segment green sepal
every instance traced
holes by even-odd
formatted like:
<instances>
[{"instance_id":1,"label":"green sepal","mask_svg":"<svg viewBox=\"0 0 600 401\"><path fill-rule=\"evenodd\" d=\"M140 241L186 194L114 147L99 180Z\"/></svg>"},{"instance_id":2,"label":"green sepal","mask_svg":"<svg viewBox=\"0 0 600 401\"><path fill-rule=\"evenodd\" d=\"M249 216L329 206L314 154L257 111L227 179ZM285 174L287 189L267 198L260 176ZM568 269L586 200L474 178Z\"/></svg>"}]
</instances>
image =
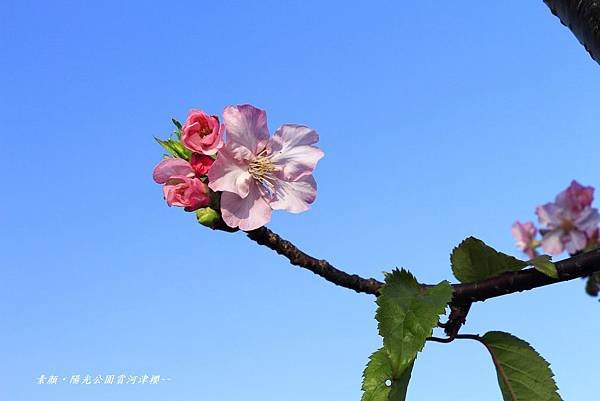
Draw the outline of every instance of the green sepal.
<instances>
[{"instance_id":1,"label":"green sepal","mask_svg":"<svg viewBox=\"0 0 600 401\"><path fill-rule=\"evenodd\" d=\"M187 160L191 157L192 152L183 146L179 141L172 138L168 138L167 140L162 140L154 136L155 139L170 155Z\"/></svg>"},{"instance_id":2,"label":"green sepal","mask_svg":"<svg viewBox=\"0 0 600 401\"><path fill-rule=\"evenodd\" d=\"M182 125L177 119L173 118L171 120L174 125L175 125L178 130L181 130L182 129Z\"/></svg>"},{"instance_id":3,"label":"green sepal","mask_svg":"<svg viewBox=\"0 0 600 401\"><path fill-rule=\"evenodd\" d=\"M178 140L181 140L182 125L179 121L174 118L172 118L172 122L175 126L177 128L173 131L175 135L176 135Z\"/></svg>"},{"instance_id":4,"label":"green sepal","mask_svg":"<svg viewBox=\"0 0 600 401\"><path fill-rule=\"evenodd\" d=\"M210 207L206 207L196 210L196 216L199 223L207 227L214 229L216 228L221 219L220 213Z\"/></svg>"}]
</instances>

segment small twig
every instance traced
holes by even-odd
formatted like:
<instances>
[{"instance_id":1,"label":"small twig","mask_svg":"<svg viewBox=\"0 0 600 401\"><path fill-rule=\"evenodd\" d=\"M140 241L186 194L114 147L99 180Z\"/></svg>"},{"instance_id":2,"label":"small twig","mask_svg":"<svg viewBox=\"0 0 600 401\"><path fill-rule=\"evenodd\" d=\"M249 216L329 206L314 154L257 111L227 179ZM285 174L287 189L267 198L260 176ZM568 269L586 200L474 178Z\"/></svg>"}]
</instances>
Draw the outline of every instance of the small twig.
<instances>
[{"instance_id":1,"label":"small twig","mask_svg":"<svg viewBox=\"0 0 600 401\"><path fill-rule=\"evenodd\" d=\"M460 334L453 337L456 339L466 339L475 340L483 343L482 337L478 335L474 334Z\"/></svg>"},{"instance_id":2,"label":"small twig","mask_svg":"<svg viewBox=\"0 0 600 401\"><path fill-rule=\"evenodd\" d=\"M456 339L469 339L478 341L483 343L483 342L482 338L478 335L472 334L458 334L456 335L450 336L446 338L432 337L427 337L426 341L442 343L449 343L455 340Z\"/></svg>"},{"instance_id":3,"label":"small twig","mask_svg":"<svg viewBox=\"0 0 600 401\"><path fill-rule=\"evenodd\" d=\"M426 341L442 343L449 343L453 341L456 337L441 338L437 337L428 337L426 340Z\"/></svg>"},{"instance_id":4,"label":"small twig","mask_svg":"<svg viewBox=\"0 0 600 401\"><path fill-rule=\"evenodd\" d=\"M467 316L471 307L472 303L470 302L450 302L450 308L451 312L450 313L449 318L444 329L445 332L449 337L454 338L458 335L460 328L465 324Z\"/></svg>"}]
</instances>

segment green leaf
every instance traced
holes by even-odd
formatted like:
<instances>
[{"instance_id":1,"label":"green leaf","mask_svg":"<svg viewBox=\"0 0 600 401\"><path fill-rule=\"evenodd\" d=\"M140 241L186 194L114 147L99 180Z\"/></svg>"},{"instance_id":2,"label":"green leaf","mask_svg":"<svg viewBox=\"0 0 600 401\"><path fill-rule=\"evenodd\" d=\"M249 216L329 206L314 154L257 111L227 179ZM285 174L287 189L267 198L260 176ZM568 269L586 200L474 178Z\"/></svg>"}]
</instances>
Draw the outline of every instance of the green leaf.
<instances>
[{"instance_id":1,"label":"green leaf","mask_svg":"<svg viewBox=\"0 0 600 401\"><path fill-rule=\"evenodd\" d=\"M391 390L389 396L389 401L405 401L408 387L414 365L415 359L410 364L402 373L399 377L391 380Z\"/></svg>"},{"instance_id":2,"label":"green leaf","mask_svg":"<svg viewBox=\"0 0 600 401\"><path fill-rule=\"evenodd\" d=\"M383 338L384 347L372 354L363 374L363 394L362 401L405 401L408 385L417 353L422 350L427 337L431 336L433 329L438 323L439 315L444 313L446 305L451 301L453 291L451 286L446 280L435 286L424 287L420 285L408 271L396 269L385 275L385 284L380 291L380 295L377 300L378 307L376 317L380 334Z\"/></svg>"},{"instance_id":3,"label":"green leaf","mask_svg":"<svg viewBox=\"0 0 600 401\"><path fill-rule=\"evenodd\" d=\"M363 381L362 388L364 392L361 401L405 401L408 384L414 363L414 359L411 363L400 375L394 375L392 371L392 363L388 354L384 348L381 348L372 354L363 374Z\"/></svg>"},{"instance_id":4,"label":"green leaf","mask_svg":"<svg viewBox=\"0 0 600 401\"><path fill-rule=\"evenodd\" d=\"M154 138L163 148L169 152L172 156L188 160L190 157L192 152L183 146L179 141L172 138L168 138L167 140L162 140L156 137Z\"/></svg>"},{"instance_id":5,"label":"green leaf","mask_svg":"<svg viewBox=\"0 0 600 401\"><path fill-rule=\"evenodd\" d=\"M362 389L364 392L361 401L387 401L390 390L389 381L393 380L391 362L387 353L384 348L381 348L371 355L368 363L363 373L363 378Z\"/></svg>"},{"instance_id":6,"label":"green leaf","mask_svg":"<svg viewBox=\"0 0 600 401\"><path fill-rule=\"evenodd\" d=\"M456 278L463 283L476 281L495 276L503 272L510 271L517 271L529 265L524 261L497 251L480 240L473 237L468 237L452 251L451 258L452 270Z\"/></svg>"},{"instance_id":7,"label":"green leaf","mask_svg":"<svg viewBox=\"0 0 600 401\"><path fill-rule=\"evenodd\" d=\"M504 401L561 401L555 381L549 363L526 342L508 333L495 331L486 333L481 339L490 353L496 368L498 380Z\"/></svg>"},{"instance_id":8,"label":"green leaf","mask_svg":"<svg viewBox=\"0 0 600 401\"><path fill-rule=\"evenodd\" d=\"M537 270L546 275L553 278L558 278L558 274L557 269L555 265L551 260L551 256L547 255L540 255L528 261L527 263L532 266Z\"/></svg>"},{"instance_id":9,"label":"green leaf","mask_svg":"<svg viewBox=\"0 0 600 401\"><path fill-rule=\"evenodd\" d=\"M410 364L400 375L393 375L391 361L387 352L383 347L372 354L363 374L362 390L364 391L361 401L405 401L409 382L414 363L414 359Z\"/></svg>"},{"instance_id":10,"label":"green leaf","mask_svg":"<svg viewBox=\"0 0 600 401\"><path fill-rule=\"evenodd\" d=\"M376 316L379 332L383 339L384 347L388 353L394 374L400 374L408 367L415 358L417 353L422 350L427 337L431 336L433 329L438 323L439 315L444 313L446 305L450 302L453 291L451 286L446 280L435 286L429 287L421 287L412 274L405 270L396 269L386 276L386 282L380 291L380 295L377 300L378 307Z\"/></svg>"}]
</instances>

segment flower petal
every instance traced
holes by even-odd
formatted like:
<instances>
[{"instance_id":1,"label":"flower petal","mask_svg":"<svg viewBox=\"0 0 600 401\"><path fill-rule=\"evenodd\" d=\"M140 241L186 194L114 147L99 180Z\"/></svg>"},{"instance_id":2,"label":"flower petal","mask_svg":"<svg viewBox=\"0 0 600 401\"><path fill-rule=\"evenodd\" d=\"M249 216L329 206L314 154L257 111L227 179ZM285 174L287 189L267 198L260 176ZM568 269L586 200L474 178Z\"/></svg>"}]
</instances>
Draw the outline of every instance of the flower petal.
<instances>
[{"instance_id":1,"label":"flower petal","mask_svg":"<svg viewBox=\"0 0 600 401\"><path fill-rule=\"evenodd\" d=\"M573 254L585 248L587 244L587 239L586 235L582 232L577 230L572 230L564 237L564 244L566 249L568 253Z\"/></svg>"},{"instance_id":2,"label":"flower petal","mask_svg":"<svg viewBox=\"0 0 600 401\"><path fill-rule=\"evenodd\" d=\"M167 181L163 187L163 193L166 201L169 206L175 206L184 207L186 211L192 211L202 207L208 206L210 202L207 186L199 179L194 177L192 178L185 176L174 176Z\"/></svg>"},{"instance_id":3,"label":"flower petal","mask_svg":"<svg viewBox=\"0 0 600 401\"><path fill-rule=\"evenodd\" d=\"M279 180L275 182L275 186L271 207L276 210L282 209L293 213L297 213L305 211L309 209L309 204L313 203L316 198L317 189L317 185L312 175L304 175L296 181L289 182Z\"/></svg>"},{"instance_id":4,"label":"flower petal","mask_svg":"<svg viewBox=\"0 0 600 401\"><path fill-rule=\"evenodd\" d=\"M224 123L226 130L227 142L234 148L240 146L244 147L254 154L261 150L260 148L264 146L269 138L269 134L267 126L266 112L251 105L241 105L237 106L227 106L223 112Z\"/></svg>"},{"instance_id":5,"label":"flower petal","mask_svg":"<svg viewBox=\"0 0 600 401\"><path fill-rule=\"evenodd\" d=\"M214 160L211 156L207 156L207 155L194 152L190 158L190 164L196 175L199 177L207 174L208 171L214 162Z\"/></svg>"},{"instance_id":6,"label":"flower petal","mask_svg":"<svg viewBox=\"0 0 600 401\"><path fill-rule=\"evenodd\" d=\"M568 188L560 193L556 197L556 204L574 211L580 211L591 205L594 195L594 188L590 186L585 187L575 180L573 180Z\"/></svg>"},{"instance_id":7,"label":"flower petal","mask_svg":"<svg viewBox=\"0 0 600 401\"><path fill-rule=\"evenodd\" d=\"M561 253L564 249L561 239L563 232L562 230L554 230L547 233L542 237L541 244L543 249L545 253L552 255L557 255Z\"/></svg>"},{"instance_id":8,"label":"flower petal","mask_svg":"<svg viewBox=\"0 0 600 401\"><path fill-rule=\"evenodd\" d=\"M230 192L223 192L221 198L221 207L222 217L226 224L233 228L238 227L242 230L249 231L263 226L269 222L271 218L272 210L266 199L267 196L253 180L250 185L248 196L242 198L235 194Z\"/></svg>"},{"instance_id":9,"label":"flower petal","mask_svg":"<svg viewBox=\"0 0 600 401\"><path fill-rule=\"evenodd\" d=\"M553 203L549 203L537 207L535 212L538 216L540 224L544 226L549 228L553 228L557 227L561 225L562 221L561 215L564 213L564 209L559 207Z\"/></svg>"},{"instance_id":10,"label":"flower petal","mask_svg":"<svg viewBox=\"0 0 600 401\"><path fill-rule=\"evenodd\" d=\"M275 133L270 144L270 158L274 165L279 168L279 177L287 181L294 181L303 176L311 174L319 160L324 156L324 152L318 148L311 145L318 141L318 134L312 129L307 126L287 124L280 127Z\"/></svg>"},{"instance_id":11,"label":"flower petal","mask_svg":"<svg viewBox=\"0 0 600 401\"><path fill-rule=\"evenodd\" d=\"M581 231L591 236L591 235L597 228L600 221L600 215L596 208L592 208L588 206L589 207L584 208L581 212L576 214L574 221L575 226Z\"/></svg>"},{"instance_id":12,"label":"flower petal","mask_svg":"<svg viewBox=\"0 0 600 401\"><path fill-rule=\"evenodd\" d=\"M512 233L516 241L516 246L521 250L528 253L531 249L535 240L534 238L537 232L537 230L532 221L522 223L519 221L515 221L512 226Z\"/></svg>"},{"instance_id":13,"label":"flower petal","mask_svg":"<svg viewBox=\"0 0 600 401\"><path fill-rule=\"evenodd\" d=\"M181 141L184 146L190 150L208 155L214 155L223 145L223 127L216 116L209 116L201 110L191 109L189 114L181 130Z\"/></svg>"},{"instance_id":14,"label":"flower petal","mask_svg":"<svg viewBox=\"0 0 600 401\"><path fill-rule=\"evenodd\" d=\"M277 145L281 151L288 148L305 145L312 145L319 141L319 136L315 130L306 126L294 124L285 124L280 127L277 130L274 134L272 139L273 143Z\"/></svg>"},{"instance_id":15,"label":"flower petal","mask_svg":"<svg viewBox=\"0 0 600 401\"><path fill-rule=\"evenodd\" d=\"M208 171L209 187L214 191L224 191L234 193L243 198L248 195L251 177L248 171L248 164L243 161L238 160L229 152L227 146L219 151L217 158Z\"/></svg>"},{"instance_id":16,"label":"flower petal","mask_svg":"<svg viewBox=\"0 0 600 401\"><path fill-rule=\"evenodd\" d=\"M156 166L153 171L153 178L156 183L163 184L170 178L174 176L186 176L190 174L193 174L193 170L190 164L186 160L178 158L166 158L159 162Z\"/></svg>"}]
</instances>

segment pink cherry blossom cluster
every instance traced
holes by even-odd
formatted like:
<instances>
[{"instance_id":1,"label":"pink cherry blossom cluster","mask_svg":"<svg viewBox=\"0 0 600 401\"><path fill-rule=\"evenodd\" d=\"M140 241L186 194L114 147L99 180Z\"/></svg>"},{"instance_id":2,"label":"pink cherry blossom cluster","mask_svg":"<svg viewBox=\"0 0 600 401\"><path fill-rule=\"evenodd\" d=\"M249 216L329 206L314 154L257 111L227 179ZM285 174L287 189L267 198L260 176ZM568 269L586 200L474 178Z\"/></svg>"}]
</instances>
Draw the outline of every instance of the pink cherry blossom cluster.
<instances>
[{"instance_id":1,"label":"pink cherry blossom cluster","mask_svg":"<svg viewBox=\"0 0 600 401\"><path fill-rule=\"evenodd\" d=\"M566 250L570 254L595 247L599 244L599 231L600 215L597 209L591 206L593 200L594 188L590 186L585 187L573 180L568 188L558 194L554 201L537 207L536 212L540 226L539 230L531 221L523 223L516 221L512 227L512 233L516 240L516 246L532 258L538 254L536 250L540 245L544 252L551 255L557 255ZM541 239L535 239L539 231Z\"/></svg>"},{"instance_id":2,"label":"pink cherry blossom cluster","mask_svg":"<svg viewBox=\"0 0 600 401\"><path fill-rule=\"evenodd\" d=\"M295 213L305 211L316 198L317 186L312 174L317 163L324 153L313 145L319 140L315 130L302 125L286 124L277 129L271 138L268 134L266 112L250 105L227 106L223 113L223 125L217 116L211 116L199 110L191 110L187 119L181 128L176 145L182 145L182 152L171 152L173 157L166 157L154 168L153 177L156 182L163 185L163 193L168 205L182 207L188 212L210 207L217 211L229 227L248 231L261 227L270 221L273 210L285 210Z\"/></svg>"}]
</instances>

